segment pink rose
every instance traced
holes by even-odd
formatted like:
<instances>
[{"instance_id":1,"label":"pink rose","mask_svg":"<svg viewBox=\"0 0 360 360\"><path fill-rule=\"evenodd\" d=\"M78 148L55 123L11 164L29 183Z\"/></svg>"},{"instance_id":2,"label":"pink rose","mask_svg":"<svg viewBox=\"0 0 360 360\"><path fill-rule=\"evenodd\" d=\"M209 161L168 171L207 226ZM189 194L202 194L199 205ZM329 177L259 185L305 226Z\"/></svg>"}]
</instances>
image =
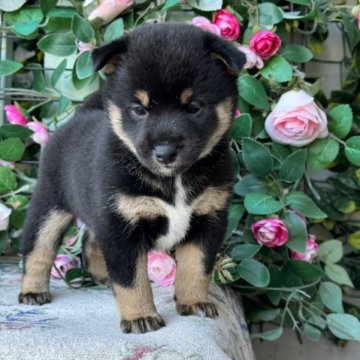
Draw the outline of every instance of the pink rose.
<instances>
[{"instance_id":1,"label":"pink rose","mask_svg":"<svg viewBox=\"0 0 360 360\"><path fill-rule=\"evenodd\" d=\"M8 229L9 223L9 218L12 211L12 210L0 202L0 231L3 231Z\"/></svg>"},{"instance_id":2,"label":"pink rose","mask_svg":"<svg viewBox=\"0 0 360 360\"><path fill-rule=\"evenodd\" d=\"M283 94L275 107L266 119L265 124L266 131L273 140L282 144L287 144L298 147L306 145L312 142L317 138L323 138L328 136L327 121L326 115L316 104L313 97L302 90L297 91L292 90Z\"/></svg>"},{"instance_id":3,"label":"pink rose","mask_svg":"<svg viewBox=\"0 0 360 360\"><path fill-rule=\"evenodd\" d=\"M4 108L6 112L6 118L8 122L14 125L19 125L24 126L28 123L28 119L24 116L20 109L18 108L14 105L5 105Z\"/></svg>"},{"instance_id":4,"label":"pink rose","mask_svg":"<svg viewBox=\"0 0 360 360\"><path fill-rule=\"evenodd\" d=\"M271 31L264 30L254 34L250 41L250 46L252 50L253 50L260 56L265 60L276 54L281 45L281 40L279 36Z\"/></svg>"},{"instance_id":5,"label":"pink rose","mask_svg":"<svg viewBox=\"0 0 360 360\"><path fill-rule=\"evenodd\" d=\"M241 51L241 52L245 54L246 58L246 62L244 66L244 69L249 69L255 67L259 69L263 68L264 67L264 63L261 57L258 55L250 48L247 46L243 45L237 48Z\"/></svg>"},{"instance_id":6,"label":"pink rose","mask_svg":"<svg viewBox=\"0 0 360 360\"><path fill-rule=\"evenodd\" d=\"M297 252L295 251L291 251L291 257L292 259L301 260L305 261L310 262L316 257L319 251L319 246L316 242L316 238L315 235L310 234L306 244L306 249L304 253Z\"/></svg>"},{"instance_id":7,"label":"pink rose","mask_svg":"<svg viewBox=\"0 0 360 360\"><path fill-rule=\"evenodd\" d=\"M80 268L80 262L79 258L72 256L74 255L66 254L60 254L56 256L54 263L55 267L54 265L51 270L51 275L53 278L60 279L61 277L65 277L66 273L69 269L76 268Z\"/></svg>"},{"instance_id":8,"label":"pink rose","mask_svg":"<svg viewBox=\"0 0 360 360\"><path fill-rule=\"evenodd\" d=\"M78 49L80 53L82 53L88 51L92 51L95 47L95 45L94 44L90 42L91 43L86 43L79 41L77 44Z\"/></svg>"},{"instance_id":9,"label":"pink rose","mask_svg":"<svg viewBox=\"0 0 360 360\"><path fill-rule=\"evenodd\" d=\"M134 2L134 0L100 0L99 5L96 9L91 12L88 17L89 21L99 18L103 20L104 24L111 22L115 18L126 9L131 6Z\"/></svg>"},{"instance_id":10,"label":"pink rose","mask_svg":"<svg viewBox=\"0 0 360 360\"><path fill-rule=\"evenodd\" d=\"M268 218L256 222L251 225L251 229L254 237L256 241L260 244L270 248L277 247L284 245L288 240L288 231L283 221L276 218Z\"/></svg>"},{"instance_id":11,"label":"pink rose","mask_svg":"<svg viewBox=\"0 0 360 360\"><path fill-rule=\"evenodd\" d=\"M211 23L211 21L206 18L202 16L197 16L193 18L191 22L192 24L193 25L202 29L205 31L207 31L215 34L219 36L221 35L221 31L219 27L216 25Z\"/></svg>"},{"instance_id":12,"label":"pink rose","mask_svg":"<svg viewBox=\"0 0 360 360\"><path fill-rule=\"evenodd\" d=\"M33 131L34 133L31 137L34 141L35 142L41 145L45 145L49 139L49 133L46 127L41 123L36 121L32 121L27 124L26 127Z\"/></svg>"},{"instance_id":13,"label":"pink rose","mask_svg":"<svg viewBox=\"0 0 360 360\"><path fill-rule=\"evenodd\" d=\"M225 9L221 9L216 12L213 17L213 23L219 27L221 36L229 40L235 40L239 37L240 33L240 28L239 23L237 19L230 11Z\"/></svg>"},{"instance_id":14,"label":"pink rose","mask_svg":"<svg viewBox=\"0 0 360 360\"><path fill-rule=\"evenodd\" d=\"M173 285L175 281L176 269L176 264L174 259L170 256L164 252L156 251L150 251L148 254L148 275L150 280L153 281L161 286L168 286Z\"/></svg>"}]
</instances>

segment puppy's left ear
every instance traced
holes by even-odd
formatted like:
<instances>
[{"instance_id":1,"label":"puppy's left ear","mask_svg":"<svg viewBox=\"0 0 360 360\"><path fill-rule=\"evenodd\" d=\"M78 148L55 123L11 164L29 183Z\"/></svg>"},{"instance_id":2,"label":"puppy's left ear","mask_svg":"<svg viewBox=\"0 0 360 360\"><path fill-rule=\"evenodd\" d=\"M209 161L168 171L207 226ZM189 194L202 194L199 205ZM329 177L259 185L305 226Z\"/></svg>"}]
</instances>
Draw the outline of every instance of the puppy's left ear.
<instances>
[{"instance_id":1,"label":"puppy's left ear","mask_svg":"<svg viewBox=\"0 0 360 360\"><path fill-rule=\"evenodd\" d=\"M110 74L114 72L117 66L121 64L121 59L126 53L128 48L128 44L129 40L127 36L124 36L119 39L115 40L108 44L100 47L93 50L92 55L91 54L95 72L96 71L103 69L106 74Z\"/></svg>"},{"instance_id":2,"label":"puppy's left ear","mask_svg":"<svg viewBox=\"0 0 360 360\"><path fill-rule=\"evenodd\" d=\"M205 48L209 51L211 56L221 61L226 67L230 74L234 76L238 76L241 70L246 62L246 58L244 54L231 43L230 41L222 39L218 36L210 33L205 33Z\"/></svg>"}]
</instances>

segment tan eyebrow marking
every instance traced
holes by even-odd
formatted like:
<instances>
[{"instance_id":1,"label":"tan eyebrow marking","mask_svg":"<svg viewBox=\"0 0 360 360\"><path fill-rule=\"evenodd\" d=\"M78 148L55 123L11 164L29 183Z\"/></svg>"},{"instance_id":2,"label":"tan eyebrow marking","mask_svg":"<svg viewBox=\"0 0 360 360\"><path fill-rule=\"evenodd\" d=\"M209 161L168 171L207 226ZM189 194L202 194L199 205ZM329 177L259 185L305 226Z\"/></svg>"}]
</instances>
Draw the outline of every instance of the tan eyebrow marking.
<instances>
[{"instance_id":1,"label":"tan eyebrow marking","mask_svg":"<svg viewBox=\"0 0 360 360\"><path fill-rule=\"evenodd\" d=\"M135 92L135 96L146 109L149 106L150 102L150 98L148 92L144 90L138 90Z\"/></svg>"},{"instance_id":2,"label":"tan eyebrow marking","mask_svg":"<svg viewBox=\"0 0 360 360\"><path fill-rule=\"evenodd\" d=\"M186 104L188 103L190 99L193 94L193 90L190 88L185 88L187 89L183 90L180 96L180 101L182 104Z\"/></svg>"}]
</instances>

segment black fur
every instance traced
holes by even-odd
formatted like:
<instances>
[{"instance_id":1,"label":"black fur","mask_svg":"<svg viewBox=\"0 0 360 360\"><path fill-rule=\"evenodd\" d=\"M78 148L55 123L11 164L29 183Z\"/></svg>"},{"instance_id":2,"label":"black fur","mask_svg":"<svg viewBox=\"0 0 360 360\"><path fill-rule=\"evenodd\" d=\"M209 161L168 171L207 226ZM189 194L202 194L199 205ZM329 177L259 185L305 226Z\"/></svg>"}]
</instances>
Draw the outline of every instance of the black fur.
<instances>
[{"instance_id":1,"label":"black fur","mask_svg":"<svg viewBox=\"0 0 360 360\"><path fill-rule=\"evenodd\" d=\"M244 62L244 56L227 41L189 25L162 25L140 27L121 39L93 51L94 68L99 69L121 53L115 72L110 75L102 91L94 95L79 108L74 118L57 131L46 146L42 155L37 187L29 210L23 242L23 251L26 273L26 257L34 249L35 236L50 209L63 210L81 218L92 230L104 253L110 280L127 288L133 285L137 259L140 255L154 247L158 236L167 233L169 220L161 215L154 220L141 220L134 227L114 208L114 195L120 193L153 196L162 199L170 204L174 203L175 176L181 175L189 203L210 186L232 187L232 172L226 132L209 154L199 159L200 154L210 136L217 130L218 120L215 107L230 97L234 113L237 96L237 89L235 72L239 72ZM226 207L217 213L217 221L207 216L193 216L189 230L183 240L197 242L204 251L206 272L211 273L226 227ZM170 172L165 174L153 158L152 149L155 143L174 142L179 149L178 161ZM111 128L107 108L109 100L122 110L124 130L138 150L137 156L121 141ZM150 96L151 103L146 109L146 117L135 118L131 105L139 102L134 95L137 90L145 90ZM179 98L182 91L189 87L193 93L191 99L202 107L198 114L189 113L186 104L181 104ZM126 323L125 330L130 331L130 325Z\"/></svg>"}]
</instances>

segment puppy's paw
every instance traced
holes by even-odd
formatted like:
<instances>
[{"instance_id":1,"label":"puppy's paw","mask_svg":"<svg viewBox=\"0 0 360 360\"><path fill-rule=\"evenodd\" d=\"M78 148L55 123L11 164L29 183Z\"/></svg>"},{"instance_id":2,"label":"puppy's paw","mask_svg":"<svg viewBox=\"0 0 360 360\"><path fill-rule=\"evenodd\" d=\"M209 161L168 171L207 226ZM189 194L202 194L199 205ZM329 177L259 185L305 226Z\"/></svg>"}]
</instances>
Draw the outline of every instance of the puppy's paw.
<instances>
[{"instance_id":1,"label":"puppy's paw","mask_svg":"<svg viewBox=\"0 0 360 360\"><path fill-rule=\"evenodd\" d=\"M155 316L141 317L136 319L130 320L122 319L120 324L121 328L124 333L144 333L152 331L155 331L165 326L165 322L164 321L160 315Z\"/></svg>"},{"instance_id":2,"label":"puppy's paw","mask_svg":"<svg viewBox=\"0 0 360 360\"><path fill-rule=\"evenodd\" d=\"M176 307L178 314L185 316L192 315L202 315L206 317L214 318L218 316L218 311L216 307L213 303L209 302L197 302L199 303L189 304L182 304L176 303Z\"/></svg>"},{"instance_id":3,"label":"puppy's paw","mask_svg":"<svg viewBox=\"0 0 360 360\"><path fill-rule=\"evenodd\" d=\"M30 292L28 293L20 293L18 297L19 302L22 303L29 305L42 305L51 302L51 295L49 292L45 292L37 293Z\"/></svg>"}]
</instances>

